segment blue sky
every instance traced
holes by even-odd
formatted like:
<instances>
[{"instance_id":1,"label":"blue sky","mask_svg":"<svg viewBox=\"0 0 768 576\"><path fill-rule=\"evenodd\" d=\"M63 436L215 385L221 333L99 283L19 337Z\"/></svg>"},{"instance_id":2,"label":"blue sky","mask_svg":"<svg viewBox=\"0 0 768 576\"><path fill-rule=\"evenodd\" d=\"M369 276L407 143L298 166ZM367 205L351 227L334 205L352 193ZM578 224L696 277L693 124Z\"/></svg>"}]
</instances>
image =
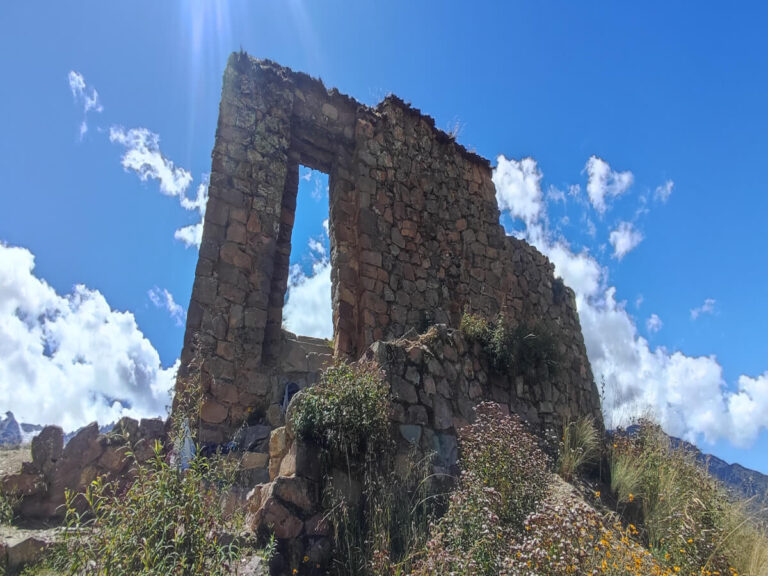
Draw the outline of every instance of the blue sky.
<instances>
[{"instance_id":1,"label":"blue sky","mask_svg":"<svg viewBox=\"0 0 768 576\"><path fill-rule=\"evenodd\" d=\"M593 361L623 395L654 403L668 429L688 435L718 455L768 473L768 306L765 302L768 267L764 222L768 209L768 175L762 168L768 147L768 44L763 27L768 11L761 3L705 3L531 2L467 3L389 2L383 10L367 2L147 1L130 2L4 3L0 10L0 55L4 79L0 86L0 169L5 176L0 197L0 240L3 244L0 311L10 319L0 333L0 400L29 420L44 418L71 426L129 411L152 412L168 402L163 391L179 353L197 253L174 233L201 220L195 193L209 170L223 70L229 52L240 49L308 73L372 106L392 91L434 117L439 127L459 130L459 141L497 163L507 177L498 194L511 204L502 222L546 251L570 282L581 287L580 310ZM323 193L314 199L315 175L301 185L300 205L316 206L298 217L294 240L294 309L308 293L327 294L325 254L310 239L322 240ZM143 176L131 162L131 150L161 162ZM623 338L624 348L600 347ZM328 327L321 318L308 331ZM649 384L638 382L638 365Z\"/></svg>"}]
</instances>

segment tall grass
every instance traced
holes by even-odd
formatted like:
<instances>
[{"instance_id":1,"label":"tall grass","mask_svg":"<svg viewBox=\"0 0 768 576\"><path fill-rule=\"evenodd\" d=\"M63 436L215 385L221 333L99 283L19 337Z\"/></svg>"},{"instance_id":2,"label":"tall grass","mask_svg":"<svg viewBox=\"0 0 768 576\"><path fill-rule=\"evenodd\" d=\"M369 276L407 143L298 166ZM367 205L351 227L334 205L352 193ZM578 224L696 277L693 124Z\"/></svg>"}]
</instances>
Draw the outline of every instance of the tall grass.
<instances>
[{"instance_id":1,"label":"tall grass","mask_svg":"<svg viewBox=\"0 0 768 576\"><path fill-rule=\"evenodd\" d=\"M557 464L558 473L568 482L586 465L594 462L599 458L601 446L601 439L592 419L588 417L583 417L573 422L568 423L564 426L559 449Z\"/></svg>"},{"instance_id":2,"label":"tall grass","mask_svg":"<svg viewBox=\"0 0 768 576\"><path fill-rule=\"evenodd\" d=\"M642 539L654 555L669 565L678 567L685 573L713 573L730 574L735 572L757 576L768 574L765 551L768 547L768 542L755 519L747 513L745 504L736 500L696 461L695 454L682 448L673 447L660 427L647 421L642 421L636 435L616 437L611 460L612 489L616 495L620 511L627 514L639 514L643 524L639 526Z\"/></svg>"}]
</instances>

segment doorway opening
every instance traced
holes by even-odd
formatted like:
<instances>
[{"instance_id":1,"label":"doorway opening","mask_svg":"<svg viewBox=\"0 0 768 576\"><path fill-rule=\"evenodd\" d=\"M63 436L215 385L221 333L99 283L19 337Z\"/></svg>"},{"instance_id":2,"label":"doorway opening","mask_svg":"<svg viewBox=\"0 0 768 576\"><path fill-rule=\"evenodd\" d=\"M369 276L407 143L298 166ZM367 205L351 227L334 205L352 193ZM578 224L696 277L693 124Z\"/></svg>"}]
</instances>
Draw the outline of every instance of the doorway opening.
<instances>
[{"instance_id":1,"label":"doorway opening","mask_svg":"<svg viewBox=\"0 0 768 576\"><path fill-rule=\"evenodd\" d=\"M299 164L295 215L290 244L289 274L283 309L282 324L285 329L298 335L327 339L333 339L330 244L329 231L329 174Z\"/></svg>"}]
</instances>

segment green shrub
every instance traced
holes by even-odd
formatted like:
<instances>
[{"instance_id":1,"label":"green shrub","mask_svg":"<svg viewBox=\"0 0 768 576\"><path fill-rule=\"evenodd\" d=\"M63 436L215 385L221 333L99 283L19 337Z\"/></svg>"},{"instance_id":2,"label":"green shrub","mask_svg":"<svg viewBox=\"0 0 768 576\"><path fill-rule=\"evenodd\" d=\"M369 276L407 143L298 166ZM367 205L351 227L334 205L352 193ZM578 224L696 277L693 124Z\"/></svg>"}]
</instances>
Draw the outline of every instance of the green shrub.
<instances>
[{"instance_id":1,"label":"green shrub","mask_svg":"<svg viewBox=\"0 0 768 576\"><path fill-rule=\"evenodd\" d=\"M543 325L529 326L521 324L511 325L501 313L491 323L480 316L464 312L461 322L460 328L469 341L479 343L487 357L491 368L499 374L520 375L533 370L540 370L545 366L549 369L557 369L557 352L554 338L549 329Z\"/></svg>"},{"instance_id":2,"label":"green shrub","mask_svg":"<svg viewBox=\"0 0 768 576\"><path fill-rule=\"evenodd\" d=\"M297 396L290 417L296 436L307 441L315 442L335 455L352 455L365 452L374 453L379 449L384 449L389 441L388 398L388 387L384 382L380 373L367 366L340 363L327 369L322 375L320 383L304 391Z\"/></svg>"},{"instance_id":3,"label":"green shrub","mask_svg":"<svg viewBox=\"0 0 768 576\"><path fill-rule=\"evenodd\" d=\"M564 426L559 449L557 465L558 472L565 480L570 481L584 465L594 462L599 456L601 443L599 435L591 417L582 417L576 421L568 423Z\"/></svg>"},{"instance_id":4,"label":"green shrub","mask_svg":"<svg viewBox=\"0 0 768 576\"><path fill-rule=\"evenodd\" d=\"M428 536L430 525L440 507L440 498L432 492L431 471L431 455L421 457L415 452L395 465L389 418L389 388L378 371L365 364L338 364L325 371L317 385L302 392L291 407L289 418L297 437L317 444L322 451L323 472L325 479L324 507L332 530L334 549L330 573L344 575L369 575L401 574L410 567L414 551L422 548ZM360 484L360 502L349 502L343 491L336 493L330 475L340 470Z\"/></svg>"},{"instance_id":5,"label":"green shrub","mask_svg":"<svg viewBox=\"0 0 768 576\"><path fill-rule=\"evenodd\" d=\"M233 472L217 459L193 458L189 470L181 471L165 461L160 444L156 443L154 457L146 464L134 466L131 484L126 488L97 479L80 496L67 491L66 527L63 551L56 560L57 567L70 575L197 575L215 575L226 574L230 565L240 557L237 546L220 542L219 536L233 520L224 516L221 504L221 494Z\"/></svg>"}]
</instances>

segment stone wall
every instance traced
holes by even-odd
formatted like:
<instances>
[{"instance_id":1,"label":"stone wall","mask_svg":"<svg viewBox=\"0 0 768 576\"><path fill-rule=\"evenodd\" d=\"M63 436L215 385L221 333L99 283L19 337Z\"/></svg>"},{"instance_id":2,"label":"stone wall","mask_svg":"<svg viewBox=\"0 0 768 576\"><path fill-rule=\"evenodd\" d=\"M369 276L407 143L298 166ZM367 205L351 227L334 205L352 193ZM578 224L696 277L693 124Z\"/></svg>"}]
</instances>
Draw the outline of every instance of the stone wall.
<instances>
[{"instance_id":1,"label":"stone wall","mask_svg":"<svg viewBox=\"0 0 768 576\"><path fill-rule=\"evenodd\" d=\"M187 366L196 355L201 361L200 374L206 399L201 440L223 441L254 413L266 419L279 401L285 379L281 365L287 341L280 328L285 297L300 164L329 173L329 184L334 352L338 358L356 359L376 341L396 339L412 328L420 332L439 322L456 328L464 310L490 318L501 312L512 324L544 326L556 339L559 355L559 374L523 375L522 387L541 386L529 416L552 413L555 392L574 416L583 409L599 418L598 397L584 346L572 291L554 278L552 264L534 248L503 233L488 161L466 150L434 125L434 121L395 97L388 97L375 108L366 107L305 75L243 54L232 54L225 71L203 236L190 305L177 390L181 393L190 374Z\"/></svg>"},{"instance_id":2,"label":"stone wall","mask_svg":"<svg viewBox=\"0 0 768 576\"><path fill-rule=\"evenodd\" d=\"M132 460L127 453L130 449L138 462L145 462L154 455L155 440L165 444L167 437L164 421L158 419L143 419L139 422L130 418L122 418L109 434L100 434L98 424L94 422L78 431L66 444L62 429L56 426L47 426L32 440L31 447L32 462L23 462L20 473L7 475L1 479L0 487L4 493L17 497L15 514L24 519L50 520L64 518L65 491L69 490L76 494L82 493L96 477L102 477L107 481L126 482L129 477L129 470Z\"/></svg>"}]
</instances>

